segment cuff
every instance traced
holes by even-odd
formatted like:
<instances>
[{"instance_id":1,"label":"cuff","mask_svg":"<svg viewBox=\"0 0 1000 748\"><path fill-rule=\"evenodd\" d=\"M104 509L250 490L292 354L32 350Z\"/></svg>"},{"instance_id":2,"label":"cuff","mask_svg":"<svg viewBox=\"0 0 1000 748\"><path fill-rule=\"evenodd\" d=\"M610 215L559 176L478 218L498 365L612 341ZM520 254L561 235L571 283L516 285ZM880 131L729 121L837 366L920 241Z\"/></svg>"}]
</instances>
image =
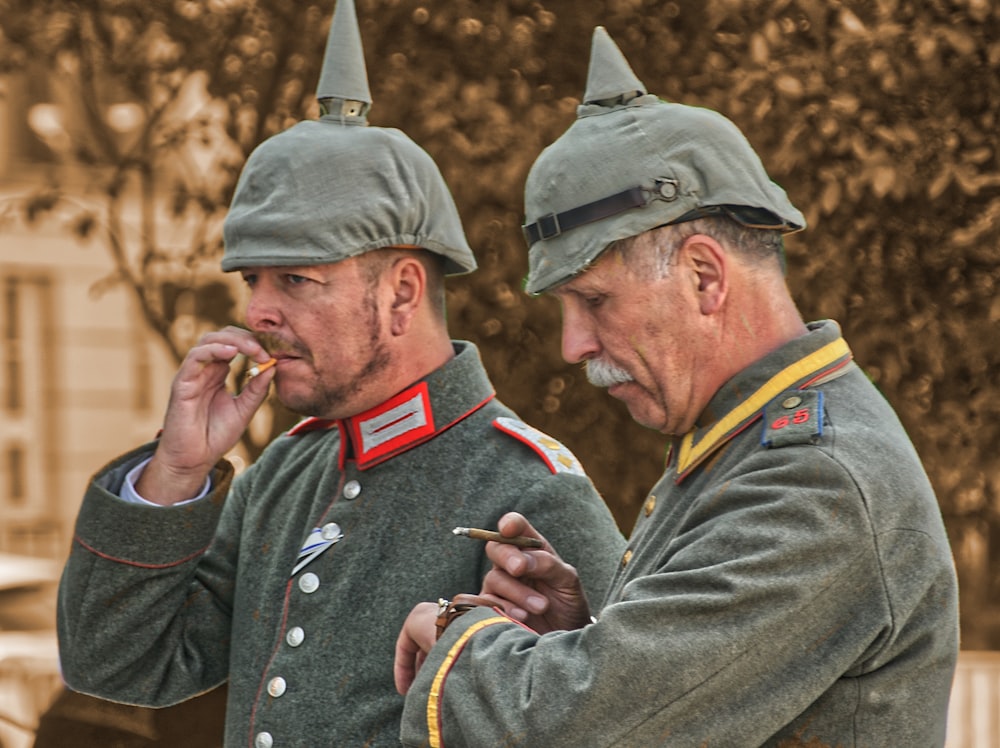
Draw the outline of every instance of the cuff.
<instances>
[{"instance_id":1,"label":"cuff","mask_svg":"<svg viewBox=\"0 0 1000 748\"><path fill-rule=\"evenodd\" d=\"M136 492L135 485L142 472L151 460L153 456L150 456L131 469L126 475L119 494L121 499L129 503L151 506L163 506L145 499ZM199 500L209 494L211 490L211 479L209 475L199 494L189 499L175 503L174 506L178 506Z\"/></svg>"}]
</instances>

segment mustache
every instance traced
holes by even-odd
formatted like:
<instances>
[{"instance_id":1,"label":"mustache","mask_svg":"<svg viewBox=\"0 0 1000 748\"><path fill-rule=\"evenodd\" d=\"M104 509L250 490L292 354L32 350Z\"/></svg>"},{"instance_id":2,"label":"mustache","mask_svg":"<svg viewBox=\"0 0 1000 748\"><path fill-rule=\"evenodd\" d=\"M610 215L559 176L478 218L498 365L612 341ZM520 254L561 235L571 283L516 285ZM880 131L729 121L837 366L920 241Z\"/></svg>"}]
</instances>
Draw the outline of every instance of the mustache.
<instances>
[{"instance_id":1,"label":"mustache","mask_svg":"<svg viewBox=\"0 0 1000 748\"><path fill-rule=\"evenodd\" d=\"M280 355L289 355L301 358L309 358L311 354L308 348L298 341L292 340L287 340L281 336L273 333L260 332L254 334L254 337L261 346L273 357Z\"/></svg>"},{"instance_id":2,"label":"mustache","mask_svg":"<svg viewBox=\"0 0 1000 748\"><path fill-rule=\"evenodd\" d=\"M586 361L585 368L588 381L593 385L599 387L609 387L614 385L633 381L633 377L625 370L606 361L599 359L591 359Z\"/></svg>"}]
</instances>

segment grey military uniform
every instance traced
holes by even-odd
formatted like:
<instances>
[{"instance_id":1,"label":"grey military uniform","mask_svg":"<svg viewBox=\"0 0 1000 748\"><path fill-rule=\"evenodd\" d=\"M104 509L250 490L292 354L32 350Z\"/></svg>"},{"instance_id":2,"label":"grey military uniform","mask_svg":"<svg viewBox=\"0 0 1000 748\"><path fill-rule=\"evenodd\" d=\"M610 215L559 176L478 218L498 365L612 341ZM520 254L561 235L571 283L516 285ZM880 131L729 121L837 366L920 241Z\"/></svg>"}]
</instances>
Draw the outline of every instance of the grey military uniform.
<instances>
[{"instance_id":1,"label":"grey military uniform","mask_svg":"<svg viewBox=\"0 0 1000 748\"><path fill-rule=\"evenodd\" d=\"M309 420L269 446L257 462L232 481L228 464L216 468L211 495L190 504L168 508L129 505L116 497L126 471L151 452L150 444L118 459L97 474L85 496L60 593L59 633L65 678L71 688L109 699L154 706L176 703L229 679L226 746L399 746L399 723L403 702L392 685L394 642L405 618L415 602L477 590L489 565L482 542L452 536L454 526L494 527L501 514L514 509L531 517L579 569L594 600L602 597L625 543L600 497L568 451L526 426L496 399L473 345L459 342L455 359L378 408L346 421Z\"/></svg>"},{"instance_id":2,"label":"grey military uniform","mask_svg":"<svg viewBox=\"0 0 1000 748\"><path fill-rule=\"evenodd\" d=\"M921 464L891 408L854 363L835 323L826 322L745 370L717 392L694 431L676 442L666 471L644 504L597 623L576 631L538 636L487 608L478 608L454 621L429 656L407 698L402 735L406 746L544 746L548 748L685 746L938 747L944 743L948 699L958 645L956 577L938 506Z\"/></svg>"}]
</instances>

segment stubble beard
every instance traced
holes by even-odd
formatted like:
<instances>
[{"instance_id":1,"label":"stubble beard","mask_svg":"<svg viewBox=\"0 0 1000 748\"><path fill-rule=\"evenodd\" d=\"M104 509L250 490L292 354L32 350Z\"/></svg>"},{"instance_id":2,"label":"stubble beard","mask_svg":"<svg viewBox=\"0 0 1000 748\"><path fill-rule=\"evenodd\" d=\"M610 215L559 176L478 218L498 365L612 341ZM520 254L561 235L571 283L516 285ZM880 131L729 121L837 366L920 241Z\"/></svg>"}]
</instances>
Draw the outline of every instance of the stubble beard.
<instances>
[{"instance_id":1,"label":"stubble beard","mask_svg":"<svg viewBox=\"0 0 1000 748\"><path fill-rule=\"evenodd\" d=\"M301 403L302 407L294 409L301 414L326 414L326 417L347 417L355 414L356 408L349 408L350 403L363 387L391 365L392 358L384 341L375 340L364 364L351 380L336 386L324 388L318 386L311 402Z\"/></svg>"},{"instance_id":2,"label":"stubble beard","mask_svg":"<svg viewBox=\"0 0 1000 748\"><path fill-rule=\"evenodd\" d=\"M333 418L341 418L353 415L359 409L350 407L351 402L363 387L392 365L393 357L383 336L378 307L374 289L370 289L363 302L370 347L366 361L349 381L334 385L324 383L322 376L311 394L291 401L282 401L286 408L300 415Z\"/></svg>"}]
</instances>

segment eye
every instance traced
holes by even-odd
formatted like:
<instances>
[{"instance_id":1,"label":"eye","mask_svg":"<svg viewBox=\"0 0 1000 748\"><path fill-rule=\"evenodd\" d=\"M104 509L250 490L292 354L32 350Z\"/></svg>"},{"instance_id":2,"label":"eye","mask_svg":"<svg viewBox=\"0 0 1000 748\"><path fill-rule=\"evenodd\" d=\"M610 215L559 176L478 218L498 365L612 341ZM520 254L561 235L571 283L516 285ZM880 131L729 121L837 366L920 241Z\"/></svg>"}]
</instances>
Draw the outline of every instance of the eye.
<instances>
[{"instance_id":1,"label":"eye","mask_svg":"<svg viewBox=\"0 0 1000 748\"><path fill-rule=\"evenodd\" d=\"M242 277L244 282L247 286L252 288L256 283L258 277L254 274L246 273L242 275Z\"/></svg>"},{"instance_id":2,"label":"eye","mask_svg":"<svg viewBox=\"0 0 1000 748\"><path fill-rule=\"evenodd\" d=\"M595 308L601 306L607 297L601 294L589 294L582 297L585 304L589 308Z\"/></svg>"},{"instance_id":3,"label":"eye","mask_svg":"<svg viewBox=\"0 0 1000 748\"><path fill-rule=\"evenodd\" d=\"M304 276L296 274L290 273L285 275L286 282L290 285L300 285L308 282L310 279Z\"/></svg>"}]
</instances>

